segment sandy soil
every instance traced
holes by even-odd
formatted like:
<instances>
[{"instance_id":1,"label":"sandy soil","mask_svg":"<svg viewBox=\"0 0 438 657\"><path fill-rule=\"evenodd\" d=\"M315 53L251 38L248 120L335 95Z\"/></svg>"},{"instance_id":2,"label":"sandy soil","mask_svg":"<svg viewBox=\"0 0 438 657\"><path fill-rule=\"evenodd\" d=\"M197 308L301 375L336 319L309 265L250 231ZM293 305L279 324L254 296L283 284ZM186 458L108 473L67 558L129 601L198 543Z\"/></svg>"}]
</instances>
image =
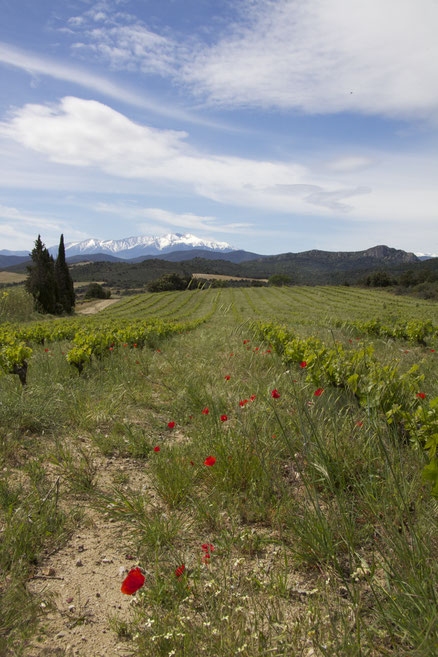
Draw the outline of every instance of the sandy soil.
<instances>
[{"instance_id":1,"label":"sandy soil","mask_svg":"<svg viewBox=\"0 0 438 657\"><path fill-rule=\"evenodd\" d=\"M88 303L82 305L76 309L76 314L85 314L83 315L95 314L107 307L120 300L117 298L113 298L111 299L107 299L96 301L92 301Z\"/></svg>"}]
</instances>

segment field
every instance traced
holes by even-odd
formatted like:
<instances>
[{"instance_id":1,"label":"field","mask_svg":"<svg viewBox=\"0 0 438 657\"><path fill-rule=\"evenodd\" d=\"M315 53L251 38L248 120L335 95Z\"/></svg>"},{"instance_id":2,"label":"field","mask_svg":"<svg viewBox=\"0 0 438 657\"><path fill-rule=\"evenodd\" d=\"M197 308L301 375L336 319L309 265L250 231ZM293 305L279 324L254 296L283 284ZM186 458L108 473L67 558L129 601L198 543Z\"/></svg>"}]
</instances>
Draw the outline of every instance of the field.
<instances>
[{"instance_id":1,"label":"field","mask_svg":"<svg viewBox=\"0 0 438 657\"><path fill-rule=\"evenodd\" d=\"M437 525L438 467L435 452L438 441L438 304L350 287L208 289L128 296L91 316L14 323L12 315L0 328L0 515L0 655L37 657L137 655L141 657L313 657L429 657L438 654L438 536ZM132 595L121 593L122 583L139 566L146 580Z\"/></svg>"}]
</instances>

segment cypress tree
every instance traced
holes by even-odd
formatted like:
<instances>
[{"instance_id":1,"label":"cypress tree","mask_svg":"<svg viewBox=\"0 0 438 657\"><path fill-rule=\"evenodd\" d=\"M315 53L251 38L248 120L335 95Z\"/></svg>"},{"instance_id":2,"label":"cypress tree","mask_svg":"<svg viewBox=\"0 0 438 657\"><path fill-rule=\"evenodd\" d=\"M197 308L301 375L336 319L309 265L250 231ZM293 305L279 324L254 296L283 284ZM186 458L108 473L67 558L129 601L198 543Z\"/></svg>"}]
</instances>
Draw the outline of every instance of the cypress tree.
<instances>
[{"instance_id":1,"label":"cypress tree","mask_svg":"<svg viewBox=\"0 0 438 657\"><path fill-rule=\"evenodd\" d=\"M26 289L33 295L34 299L35 309L40 312L47 313L56 313L57 291L55 276L54 260L42 242L39 234L34 248L30 254L33 264L27 267L28 271L28 277L25 283Z\"/></svg>"},{"instance_id":2,"label":"cypress tree","mask_svg":"<svg viewBox=\"0 0 438 657\"><path fill-rule=\"evenodd\" d=\"M61 235L55 267L55 278L57 289L58 302L60 305L61 312L71 313L75 304L75 295L73 283L65 257L65 251L63 234Z\"/></svg>"}]
</instances>

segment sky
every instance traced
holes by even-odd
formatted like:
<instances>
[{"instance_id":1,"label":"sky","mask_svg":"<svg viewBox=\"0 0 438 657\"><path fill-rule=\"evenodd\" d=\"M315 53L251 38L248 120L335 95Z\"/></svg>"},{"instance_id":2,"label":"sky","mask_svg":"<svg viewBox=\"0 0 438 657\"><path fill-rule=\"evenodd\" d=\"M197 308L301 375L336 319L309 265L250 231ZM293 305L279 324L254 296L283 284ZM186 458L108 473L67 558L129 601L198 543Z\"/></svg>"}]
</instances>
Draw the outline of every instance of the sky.
<instances>
[{"instance_id":1,"label":"sky","mask_svg":"<svg viewBox=\"0 0 438 657\"><path fill-rule=\"evenodd\" d=\"M58 243L62 232L66 243L90 238L115 239L132 236L186 233L230 243L233 247L264 254L310 250L355 251L381 244L418 253L438 253L438 1L432 0L201 0L0 0L0 250L30 250L39 233L48 247Z\"/></svg>"}]
</instances>

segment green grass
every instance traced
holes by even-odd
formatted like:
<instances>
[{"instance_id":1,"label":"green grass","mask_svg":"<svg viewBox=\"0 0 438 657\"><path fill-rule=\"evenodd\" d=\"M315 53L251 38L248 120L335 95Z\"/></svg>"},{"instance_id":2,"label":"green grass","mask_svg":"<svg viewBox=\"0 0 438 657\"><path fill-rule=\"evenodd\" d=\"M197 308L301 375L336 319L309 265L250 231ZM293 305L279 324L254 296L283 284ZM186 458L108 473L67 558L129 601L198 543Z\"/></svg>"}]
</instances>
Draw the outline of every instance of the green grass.
<instances>
[{"instance_id":1,"label":"green grass","mask_svg":"<svg viewBox=\"0 0 438 657\"><path fill-rule=\"evenodd\" d=\"M258 318L286 324L303 337L316 336L328 343L338 341L350 348L351 333L335 325L337 319L379 316L383 319L419 317L438 323L437 306L370 291L338 288L255 289L221 290L214 316L194 331L162 342L158 350L125 350L95 362L79 377L65 361L63 344L34 348L25 391L11 374L0 379L0 515L1 525L0 570L0 653L23 650L39 615L38 602L25 592L24 583L48 546L61 545L87 505L123 524L126 546L146 573L146 585L138 592L130 621L111 618L112 629L140 657L203 655L364 657L431 657L438 646L438 558L437 505L420 476L426 459L378 409L362 408L347 390L327 388L319 398L298 363L287 367L268 345L254 341L249 320ZM217 290L161 296L154 306L151 294L108 307L104 317L141 317L141 308L165 317L174 307L177 319L192 308L199 317L211 309ZM398 363L401 372L418 363L429 398L438 395L436 354L425 347L363 337L359 343L373 346L381 364ZM97 457L125 459L129 467L114 474L111 483L100 484ZM136 485L129 470L141 473L147 486ZM183 563L186 567L180 579L174 572ZM204 465L208 456L215 456L214 466ZM204 544L214 546L205 559ZM278 400L271 397L273 388L281 392Z\"/></svg>"}]
</instances>

